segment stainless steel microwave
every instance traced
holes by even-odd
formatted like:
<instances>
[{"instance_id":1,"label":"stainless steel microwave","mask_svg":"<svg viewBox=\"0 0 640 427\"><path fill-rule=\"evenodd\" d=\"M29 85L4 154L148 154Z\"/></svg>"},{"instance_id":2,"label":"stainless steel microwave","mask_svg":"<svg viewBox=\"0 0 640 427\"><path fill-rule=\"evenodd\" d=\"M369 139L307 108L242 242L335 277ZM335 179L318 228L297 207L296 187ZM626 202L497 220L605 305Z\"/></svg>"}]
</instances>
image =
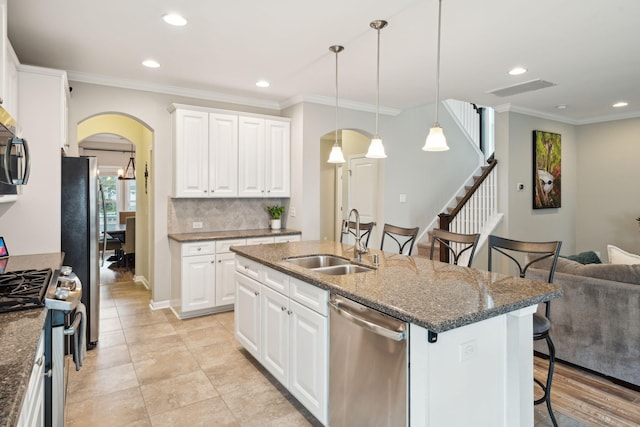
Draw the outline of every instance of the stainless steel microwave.
<instances>
[{"instance_id":1,"label":"stainless steel microwave","mask_svg":"<svg viewBox=\"0 0 640 427\"><path fill-rule=\"evenodd\" d=\"M0 182L9 185L23 185L28 182L30 167L30 158L28 145L26 140L16 137L15 133L16 127L15 120L11 117L7 111L0 107Z\"/></svg>"}]
</instances>

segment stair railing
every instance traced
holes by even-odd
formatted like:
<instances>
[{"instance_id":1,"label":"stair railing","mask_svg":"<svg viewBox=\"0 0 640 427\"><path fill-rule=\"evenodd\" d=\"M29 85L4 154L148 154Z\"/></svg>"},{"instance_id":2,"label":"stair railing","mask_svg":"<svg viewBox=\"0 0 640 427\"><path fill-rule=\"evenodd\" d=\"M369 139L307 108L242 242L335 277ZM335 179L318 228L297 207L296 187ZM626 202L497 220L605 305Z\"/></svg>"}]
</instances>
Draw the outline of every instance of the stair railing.
<instances>
[{"instance_id":1,"label":"stair railing","mask_svg":"<svg viewBox=\"0 0 640 427\"><path fill-rule=\"evenodd\" d=\"M482 233L485 226L494 216L497 212L497 161L492 154L487 162L487 166L473 184L450 212L439 214L439 228L445 230L465 234ZM440 246L440 261L449 262L449 252L446 247Z\"/></svg>"}]
</instances>

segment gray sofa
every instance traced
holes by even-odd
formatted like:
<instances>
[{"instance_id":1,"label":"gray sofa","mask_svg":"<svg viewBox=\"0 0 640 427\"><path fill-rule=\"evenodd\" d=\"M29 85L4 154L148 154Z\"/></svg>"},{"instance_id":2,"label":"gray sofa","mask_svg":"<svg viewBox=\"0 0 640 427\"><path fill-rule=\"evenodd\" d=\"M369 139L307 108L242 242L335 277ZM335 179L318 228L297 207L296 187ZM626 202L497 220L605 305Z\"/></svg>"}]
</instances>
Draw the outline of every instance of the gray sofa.
<instances>
[{"instance_id":1,"label":"gray sofa","mask_svg":"<svg viewBox=\"0 0 640 427\"><path fill-rule=\"evenodd\" d=\"M553 283L563 286L564 296L551 301L550 319L552 324L551 336L556 348L557 358L617 379L640 386L640 265L582 264L559 257ZM547 270L531 268L526 278L545 281L548 276L548 266L543 266L542 262L535 265ZM548 354L545 342L536 342L535 350ZM538 310L543 314L544 304L540 304Z\"/></svg>"}]
</instances>

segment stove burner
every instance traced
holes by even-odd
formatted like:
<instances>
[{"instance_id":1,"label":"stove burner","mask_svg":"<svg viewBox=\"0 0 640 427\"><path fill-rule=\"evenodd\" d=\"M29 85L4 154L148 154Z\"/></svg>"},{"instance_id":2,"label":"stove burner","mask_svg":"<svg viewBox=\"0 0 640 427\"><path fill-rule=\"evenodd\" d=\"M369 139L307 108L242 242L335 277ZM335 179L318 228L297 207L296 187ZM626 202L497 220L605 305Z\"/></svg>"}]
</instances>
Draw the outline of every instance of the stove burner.
<instances>
[{"instance_id":1,"label":"stove burner","mask_svg":"<svg viewBox=\"0 0 640 427\"><path fill-rule=\"evenodd\" d=\"M43 270L27 270L8 272L0 275L0 313L11 311L28 309L44 306L44 297L52 272L50 268Z\"/></svg>"}]
</instances>

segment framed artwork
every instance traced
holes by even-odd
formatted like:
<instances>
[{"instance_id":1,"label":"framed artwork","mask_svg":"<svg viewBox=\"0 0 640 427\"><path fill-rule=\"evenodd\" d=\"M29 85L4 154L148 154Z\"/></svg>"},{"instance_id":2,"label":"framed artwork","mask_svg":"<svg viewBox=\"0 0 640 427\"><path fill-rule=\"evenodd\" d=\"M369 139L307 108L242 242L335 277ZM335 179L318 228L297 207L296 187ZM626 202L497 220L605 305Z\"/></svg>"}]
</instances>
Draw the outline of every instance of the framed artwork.
<instances>
[{"instance_id":1,"label":"framed artwork","mask_svg":"<svg viewBox=\"0 0 640 427\"><path fill-rule=\"evenodd\" d=\"M561 208L561 135L549 132L533 130L533 209Z\"/></svg>"}]
</instances>

